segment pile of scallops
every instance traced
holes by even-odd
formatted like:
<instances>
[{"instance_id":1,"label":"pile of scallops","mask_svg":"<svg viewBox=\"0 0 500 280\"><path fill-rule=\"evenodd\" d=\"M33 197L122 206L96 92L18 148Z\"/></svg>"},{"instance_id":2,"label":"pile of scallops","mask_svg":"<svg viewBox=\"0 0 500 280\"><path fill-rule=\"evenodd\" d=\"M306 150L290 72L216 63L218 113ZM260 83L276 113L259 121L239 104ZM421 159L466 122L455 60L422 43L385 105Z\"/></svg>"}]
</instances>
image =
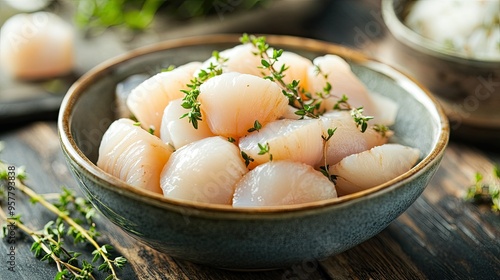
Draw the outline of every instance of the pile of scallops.
<instances>
[{"instance_id":1,"label":"pile of scallops","mask_svg":"<svg viewBox=\"0 0 500 280\"><path fill-rule=\"evenodd\" d=\"M284 64L287 68L283 82L299 81L298 88L316 98L329 83L332 89L321 101L321 114L316 117L302 117L296 114L298 109L291 105L280 84L264 78L260 56L254 46L248 42L220 52L222 73L206 80L199 87L198 101L200 105L201 117L196 129L184 114L189 113L182 105L188 86L201 71L218 62L213 56L202 62L191 62L152 76L137 84L124 99L125 113L112 123L105 133L99 147L98 167L124 181L131 186L160 194L170 199L189 202L229 205L233 207L273 207L334 199L376 186L394 178L411 169L420 158L419 150L389 141L394 132L389 129L395 122L398 106L391 100L368 90L352 71L350 65L341 57L329 54L311 60L296 53L285 50L274 66L278 70ZM333 109L344 94L352 108L363 108L363 115L373 117L364 131L354 119L351 110Z\"/></svg>"}]
</instances>

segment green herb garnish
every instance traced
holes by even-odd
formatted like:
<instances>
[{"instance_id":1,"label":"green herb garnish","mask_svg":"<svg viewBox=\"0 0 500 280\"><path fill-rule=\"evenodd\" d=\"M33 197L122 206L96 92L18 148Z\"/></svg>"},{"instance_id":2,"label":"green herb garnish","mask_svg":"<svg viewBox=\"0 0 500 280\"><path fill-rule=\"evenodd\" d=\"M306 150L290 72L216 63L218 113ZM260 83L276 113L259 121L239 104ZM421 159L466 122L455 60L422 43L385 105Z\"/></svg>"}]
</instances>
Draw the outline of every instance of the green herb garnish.
<instances>
[{"instance_id":1,"label":"green herb garnish","mask_svg":"<svg viewBox=\"0 0 500 280\"><path fill-rule=\"evenodd\" d=\"M155 130L153 126L151 126L150 128L149 126L148 132L152 135L156 134L155 133Z\"/></svg>"},{"instance_id":2,"label":"green herb garnish","mask_svg":"<svg viewBox=\"0 0 500 280\"><path fill-rule=\"evenodd\" d=\"M468 188L465 197L465 199L473 201L477 203L483 204L487 204L491 205L491 209L496 212L500 211L500 169L498 165L493 166L493 174L495 182L484 183L484 178L482 174L478 172L476 172L474 180L474 184Z\"/></svg>"},{"instance_id":3,"label":"green herb garnish","mask_svg":"<svg viewBox=\"0 0 500 280\"><path fill-rule=\"evenodd\" d=\"M364 116L363 113L363 107L358 107L360 108L352 109L351 111L351 115L353 118L355 122L357 127L360 128L361 132L365 132L368 126L368 121L374 118L371 116Z\"/></svg>"},{"instance_id":4,"label":"green herb garnish","mask_svg":"<svg viewBox=\"0 0 500 280\"><path fill-rule=\"evenodd\" d=\"M23 169L0 162L0 187L2 195L0 199L0 205L11 205L10 201L15 190L21 191L33 203L38 203L56 215L56 219L48 221L41 230L34 230L22 222L20 214L16 214L12 211L6 212L0 208L0 219L4 222L3 229L3 234L6 238L8 232L7 225L12 226L22 231L33 239L31 250L34 256L50 263L55 263L58 271L53 279L95 279L93 272L95 267L94 263L101 262L96 269L109 273L107 279L118 279L116 268L122 268L128 260L121 256L112 258L110 252L113 248L109 244L101 245L95 240L100 234L96 229L94 221L96 211L88 200L77 196L70 190L63 187L61 193L53 195L40 195L27 186L24 182L26 175ZM65 236L69 236L75 244L84 244L94 247L93 259L90 263L82 258L81 253L69 251L65 246Z\"/></svg>"},{"instance_id":5,"label":"green herb garnish","mask_svg":"<svg viewBox=\"0 0 500 280\"><path fill-rule=\"evenodd\" d=\"M269 161L271 161L273 160L273 156L270 152L270 147L269 143L264 144L258 143L258 146L260 150L258 154L259 155L263 155L268 154L269 156Z\"/></svg>"},{"instance_id":6,"label":"green herb garnish","mask_svg":"<svg viewBox=\"0 0 500 280\"><path fill-rule=\"evenodd\" d=\"M383 137L388 137L387 132L391 131L390 130L387 126L379 124L375 124L372 128L377 132Z\"/></svg>"},{"instance_id":7,"label":"green herb garnish","mask_svg":"<svg viewBox=\"0 0 500 280\"><path fill-rule=\"evenodd\" d=\"M185 95L183 99L182 107L191 111L181 116L181 118L187 117L190 123L192 123L193 127L197 129L198 127L198 121L202 121L202 116L200 107L201 105L198 99L200 92L200 86L206 81L211 78L219 75L223 72L222 68L223 64L227 59L221 57L218 51L214 51L212 54L216 61L216 63L211 63L207 69L208 70L202 69L195 78L190 81L190 84L186 84L189 90L181 90Z\"/></svg>"},{"instance_id":8,"label":"green herb garnish","mask_svg":"<svg viewBox=\"0 0 500 280\"><path fill-rule=\"evenodd\" d=\"M245 165L248 167L249 164L254 161L254 159L243 151L241 151L241 155L245 162Z\"/></svg>"},{"instance_id":9,"label":"green herb garnish","mask_svg":"<svg viewBox=\"0 0 500 280\"><path fill-rule=\"evenodd\" d=\"M335 183L336 176L329 173L329 166L327 162L327 158L326 154L327 148L327 143L333 136L337 129L336 127L334 128L329 128L327 131L327 136L323 135L321 136L323 141L323 151L324 165L319 167L320 172L331 181Z\"/></svg>"},{"instance_id":10,"label":"green herb garnish","mask_svg":"<svg viewBox=\"0 0 500 280\"><path fill-rule=\"evenodd\" d=\"M257 120L255 120L253 127L247 130L249 132L258 131L262 128L262 124Z\"/></svg>"}]
</instances>

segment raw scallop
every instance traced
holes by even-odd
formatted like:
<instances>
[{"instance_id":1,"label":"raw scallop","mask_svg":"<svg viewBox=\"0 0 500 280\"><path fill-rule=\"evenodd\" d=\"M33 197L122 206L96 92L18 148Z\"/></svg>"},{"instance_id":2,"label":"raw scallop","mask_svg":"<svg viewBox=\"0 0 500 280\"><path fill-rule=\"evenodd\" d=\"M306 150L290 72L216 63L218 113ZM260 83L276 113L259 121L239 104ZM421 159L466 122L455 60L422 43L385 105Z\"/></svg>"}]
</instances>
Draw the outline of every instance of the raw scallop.
<instances>
[{"instance_id":1,"label":"raw scallop","mask_svg":"<svg viewBox=\"0 0 500 280\"><path fill-rule=\"evenodd\" d=\"M233 207L259 207L274 206L298 204L324 200L337 197L335 186L329 179L320 172L306 164L288 161L273 161L258 166L249 172L237 183L233 200Z\"/></svg>"},{"instance_id":2,"label":"raw scallop","mask_svg":"<svg viewBox=\"0 0 500 280\"><path fill-rule=\"evenodd\" d=\"M160 186L160 174L164 165L172 154L172 149L166 145L157 137L144 130L129 119L120 119L113 122L103 136L99 149L99 155L97 163L98 167L135 187L144 189L158 193L162 193Z\"/></svg>"}]
</instances>

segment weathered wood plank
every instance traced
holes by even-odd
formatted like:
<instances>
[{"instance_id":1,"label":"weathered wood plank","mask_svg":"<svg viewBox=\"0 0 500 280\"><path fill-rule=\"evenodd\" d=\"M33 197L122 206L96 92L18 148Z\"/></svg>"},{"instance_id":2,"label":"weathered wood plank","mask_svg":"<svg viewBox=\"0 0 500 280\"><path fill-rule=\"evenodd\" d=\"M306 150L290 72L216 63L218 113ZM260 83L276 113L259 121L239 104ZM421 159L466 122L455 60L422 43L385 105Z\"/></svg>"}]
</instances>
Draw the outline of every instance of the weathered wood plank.
<instances>
[{"instance_id":1,"label":"weathered wood plank","mask_svg":"<svg viewBox=\"0 0 500 280\"><path fill-rule=\"evenodd\" d=\"M241 272L221 270L174 259L140 243L103 218L98 219L98 226L104 235L100 237L101 242L112 244L118 252L130 260L130 264L120 273L122 279L370 279L435 279L494 279L500 277L500 218L486 207L475 205L462 199L465 190L472 181L475 171L489 173L494 163L498 163L498 154L461 144L451 142L440 168L423 195L401 216L377 236L343 253L318 262L303 262L285 269L259 272ZM41 122L15 130L0 133L0 141L4 141L7 147L1 157L16 165L26 165L29 176L28 184L41 193L59 192L61 184L79 191L67 168L60 151L55 122ZM52 279L56 267L35 260L29 250L30 238L19 236L16 245L16 274L10 274L5 265L0 266L1 275L14 275L18 279ZM51 214L37 205L22 202L16 210L23 214L23 221L35 227L43 226L43 220ZM0 250L7 253L9 248L7 242L0 242ZM77 248L89 255L92 248Z\"/></svg>"},{"instance_id":2,"label":"weathered wood plank","mask_svg":"<svg viewBox=\"0 0 500 280\"><path fill-rule=\"evenodd\" d=\"M494 279L500 277L500 220L498 214L492 213L488 207L475 205L463 199L466 188L473 183L474 173L478 171L487 174L491 173L494 162L489 157L496 157L494 153L485 154L479 149L451 142L439 170L422 196L399 218L388 229L398 228L390 232L392 238L402 245L405 252L411 254L417 266L425 275L440 279Z\"/></svg>"}]
</instances>

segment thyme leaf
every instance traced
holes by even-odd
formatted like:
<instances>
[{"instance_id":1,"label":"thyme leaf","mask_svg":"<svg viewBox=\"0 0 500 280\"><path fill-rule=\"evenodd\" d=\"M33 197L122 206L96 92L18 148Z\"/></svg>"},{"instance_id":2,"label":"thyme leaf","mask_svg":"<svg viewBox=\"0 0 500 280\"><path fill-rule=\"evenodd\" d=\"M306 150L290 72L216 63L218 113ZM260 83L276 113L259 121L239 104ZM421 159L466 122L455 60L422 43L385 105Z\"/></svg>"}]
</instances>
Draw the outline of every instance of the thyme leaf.
<instances>
[{"instance_id":1,"label":"thyme leaf","mask_svg":"<svg viewBox=\"0 0 500 280\"><path fill-rule=\"evenodd\" d=\"M249 132L258 131L262 128L262 124L257 120L255 120L254 123L253 127L247 130Z\"/></svg>"},{"instance_id":2,"label":"thyme leaf","mask_svg":"<svg viewBox=\"0 0 500 280\"><path fill-rule=\"evenodd\" d=\"M265 144L258 143L259 151L258 155L263 155L268 154L269 156L269 161L271 161L273 160L273 156L270 152L270 147L269 143L265 143Z\"/></svg>"},{"instance_id":3,"label":"thyme leaf","mask_svg":"<svg viewBox=\"0 0 500 280\"><path fill-rule=\"evenodd\" d=\"M283 94L289 99L289 104L298 110L294 113L302 118L319 118L326 110L321 108L321 104L324 99L337 96L332 95L332 85L327 81L321 91L314 93L306 92L299 86L300 80L293 80L289 83L284 82L285 72L289 67L283 63L279 68L274 67L284 52L282 49L272 49L267 42L265 36L258 37L254 35L249 35L245 33L240 37L240 42L244 44L251 43L257 50L255 54L259 56L261 60L261 65L259 66L263 71L264 78L273 81L281 87ZM362 132L365 132L368 126L368 121L374 117L364 116L362 107L354 108L349 104L347 95L342 95L334 105L332 109L337 110L351 110L351 114L356 124ZM326 81L329 75L323 72L319 65L315 65L315 74L323 76Z\"/></svg>"},{"instance_id":4,"label":"thyme leaf","mask_svg":"<svg viewBox=\"0 0 500 280\"><path fill-rule=\"evenodd\" d=\"M241 155L245 162L246 167L248 167L249 164L254 161L254 159L246 153L243 151L241 151Z\"/></svg>"},{"instance_id":5,"label":"thyme leaf","mask_svg":"<svg viewBox=\"0 0 500 280\"><path fill-rule=\"evenodd\" d=\"M364 116L363 113L363 107L359 107L355 109L352 109L351 111L351 115L353 118L355 122L357 127L361 129L360 130L361 132L365 132L368 126L368 121L374 118L372 117L374 116Z\"/></svg>"},{"instance_id":6,"label":"thyme leaf","mask_svg":"<svg viewBox=\"0 0 500 280\"><path fill-rule=\"evenodd\" d=\"M387 133L390 131L388 127L384 125L379 124L375 124L372 128L377 132L383 137L388 137Z\"/></svg>"}]
</instances>

